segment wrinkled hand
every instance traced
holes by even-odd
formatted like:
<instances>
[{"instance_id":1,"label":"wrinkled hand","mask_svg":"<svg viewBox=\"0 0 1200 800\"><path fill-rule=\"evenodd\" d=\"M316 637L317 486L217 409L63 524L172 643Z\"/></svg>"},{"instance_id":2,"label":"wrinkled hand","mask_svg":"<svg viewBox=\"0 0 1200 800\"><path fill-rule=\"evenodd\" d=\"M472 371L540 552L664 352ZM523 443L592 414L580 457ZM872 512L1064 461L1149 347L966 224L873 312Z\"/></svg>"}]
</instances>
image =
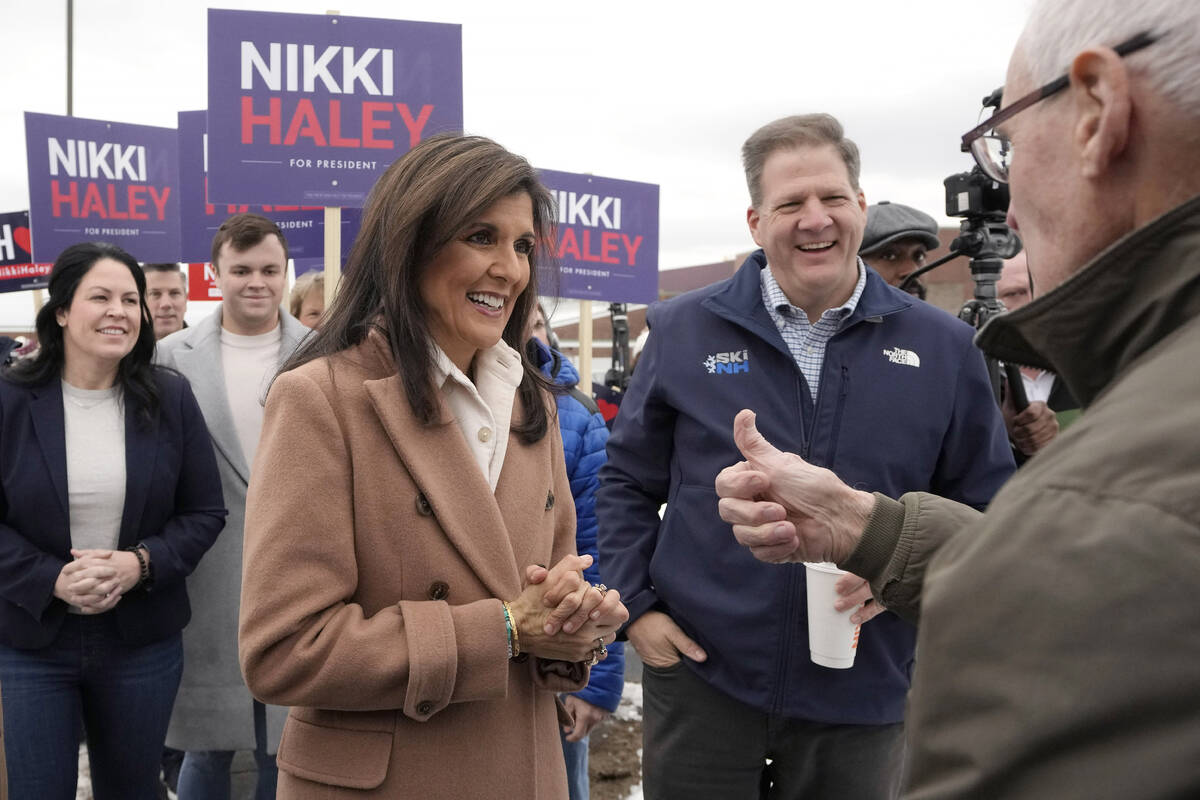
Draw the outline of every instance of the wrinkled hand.
<instances>
[{"instance_id":1,"label":"wrinkled hand","mask_svg":"<svg viewBox=\"0 0 1200 800\"><path fill-rule=\"evenodd\" d=\"M1045 447L1058 435L1059 425L1056 414L1042 401L1031 402L1022 412L1014 412L1010 397L1006 394L1002 409L1005 424L1010 438L1015 446L1027 456L1031 456Z\"/></svg>"},{"instance_id":2,"label":"wrinkled hand","mask_svg":"<svg viewBox=\"0 0 1200 800\"><path fill-rule=\"evenodd\" d=\"M651 666L661 668L672 666L680 661L681 656L686 656L694 661L703 662L707 657L705 651L680 628L667 614L657 611L647 611L626 629L627 637L645 663Z\"/></svg>"},{"instance_id":3,"label":"wrinkled hand","mask_svg":"<svg viewBox=\"0 0 1200 800\"><path fill-rule=\"evenodd\" d=\"M839 578L835 584L835 591L840 596L833 606L839 612L844 612L849 609L858 607L857 611L850 617L850 621L855 624L862 624L887 610L874 599L870 587L867 581L855 575L847 573Z\"/></svg>"},{"instance_id":4,"label":"wrinkled hand","mask_svg":"<svg viewBox=\"0 0 1200 800\"><path fill-rule=\"evenodd\" d=\"M874 500L870 494L850 488L828 470L811 465L796 455L779 451L757 431L754 412L742 410L734 420L734 440L746 461L727 468L718 475L716 482L721 518L732 525L735 537L761 560L771 562L841 562L853 552L873 508Z\"/></svg>"},{"instance_id":5,"label":"wrinkled hand","mask_svg":"<svg viewBox=\"0 0 1200 800\"><path fill-rule=\"evenodd\" d=\"M526 570L527 585L520 596L510 604L519 637L521 651L548 659L572 661L587 661L601 642L608 644L616 640L616 631L629 617L616 589L601 592L583 579L582 569L591 565L591 556L568 555L551 568L532 566Z\"/></svg>"},{"instance_id":6,"label":"wrinkled hand","mask_svg":"<svg viewBox=\"0 0 1200 800\"><path fill-rule=\"evenodd\" d=\"M573 726L562 725L562 731L567 741L579 742L610 715L608 711L585 701L574 695L566 695L563 699L564 706L573 714L574 722Z\"/></svg>"}]
</instances>

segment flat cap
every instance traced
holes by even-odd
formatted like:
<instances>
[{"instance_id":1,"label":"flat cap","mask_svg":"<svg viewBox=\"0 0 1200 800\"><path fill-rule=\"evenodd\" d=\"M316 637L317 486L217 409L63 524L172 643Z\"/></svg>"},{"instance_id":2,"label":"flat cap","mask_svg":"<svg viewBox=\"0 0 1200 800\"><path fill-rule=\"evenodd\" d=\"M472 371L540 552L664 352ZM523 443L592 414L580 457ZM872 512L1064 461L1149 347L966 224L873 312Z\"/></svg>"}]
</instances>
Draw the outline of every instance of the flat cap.
<instances>
[{"instance_id":1,"label":"flat cap","mask_svg":"<svg viewBox=\"0 0 1200 800\"><path fill-rule=\"evenodd\" d=\"M941 245L937 235L938 225L934 218L921 211L905 205L884 201L869 207L862 243L859 250L859 255L868 255L895 241L903 239L916 239L925 244L928 250L933 250Z\"/></svg>"}]
</instances>

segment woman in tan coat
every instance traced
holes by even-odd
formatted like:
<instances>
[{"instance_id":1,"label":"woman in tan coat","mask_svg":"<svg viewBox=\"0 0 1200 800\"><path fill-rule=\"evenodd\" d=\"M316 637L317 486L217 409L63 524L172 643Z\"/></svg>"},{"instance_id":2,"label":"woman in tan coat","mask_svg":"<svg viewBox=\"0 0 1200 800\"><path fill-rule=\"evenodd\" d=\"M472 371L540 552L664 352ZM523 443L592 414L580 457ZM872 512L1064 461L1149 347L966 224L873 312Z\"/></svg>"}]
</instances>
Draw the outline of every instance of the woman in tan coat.
<instances>
[{"instance_id":1,"label":"woman in tan coat","mask_svg":"<svg viewBox=\"0 0 1200 800\"><path fill-rule=\"evenodd\" d=\"M268 395L263 430L248 497L240 634L242 668L252 693L265 702L292 706L278 753L280 798L567 798L555 692L579 690L627 615L615 592L583 582L580 571L589 561L574 555L574 511L547 384L519 354L523 322L536 301L536 255L551 238L552 203L527 162L485 138L441 135L423 142L389 168L372 191L339 295L322 327L284 367Z\"/></svg>"}]
</instances>

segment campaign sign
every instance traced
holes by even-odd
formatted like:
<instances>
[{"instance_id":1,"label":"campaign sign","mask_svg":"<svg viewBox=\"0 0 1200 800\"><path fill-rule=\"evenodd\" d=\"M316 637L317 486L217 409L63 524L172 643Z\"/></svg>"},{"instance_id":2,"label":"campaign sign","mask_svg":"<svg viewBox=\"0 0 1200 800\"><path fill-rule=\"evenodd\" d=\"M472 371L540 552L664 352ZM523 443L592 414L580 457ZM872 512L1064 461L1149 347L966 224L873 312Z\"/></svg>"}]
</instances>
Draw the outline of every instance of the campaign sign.
<instances>
[{"instance_id":1,"label":"campaign sign","mask_svg":"<svg viewBox=\"0 0 1200 800\"><path fill-rule=\"evenodd\" d=\"M176 261L179 251L178 164L176 131L172 129L25 112L31 220L35 259L50 262L66 247L82 241L106 241L120 246L142 262Z\"/></svg>"},{"instance_id":2,"label":"campaign sign","mask_svg":"<svg viewBox=\"0 0 1200 800\"><path fill-rule=\"evenodd\" d=\"M375 180L394 160L431 133L463 130L461 26L341 16L237 11L210 9L208 18L209 52L209 199L214 202L312 204L341 207L362 205Z\"/></svg>"},{"instance_id":3,"label":"campaign sign","mask_svg":"<svg viewBox=\"0 0 1200 800\"><path fill-rule=\"evenodd\" d=\"M249 212L260 214L272 220L279 226L287 241L289 254L293 258L324 258L324 209L319 206L216 204L207 202L206 185L206 112L202 111L178 112L180 210L182 251L177 260L188 262L205 262L210 259L212 240L218 228L231 214ZM357 232L361 213L359 209L343 209L342 214L342 257L344 261Z\"/></svg>"},{"instance_id":4,"label":"campaign sign","mask_svg":"<svg viewBox=\"0 0 1200 800\"><path fill-rule=\"evenodd\" d=\"M658 300L659 189L657 185L539 169L540 178L553 195L557 211L557 235L553 256L558 265L558 276L551 270L541 271L539 292L577 299L594 299L609 302L651 303Z\"/></svg>"},{"instance_id":5,"label":"campaign sign","mask_svg":"<svg viewBox=\"0 0 1200 800\"><path fill-rule=\"evenodd\" d=\"M223 297L216 283L216 276L211 263L203 262L197 263L188 263L187 275L188 279L188 300L193 301L220 301Z\"/></svg>"},{"instance_id":6,"label":"campaign sign","mask_svg":"<svg viewBox=\"0 0 1200 800\"><path fill-rule=\"evenodd\" d=\"M42 288L46 288L52 264L46 263L33 263L28 211L0 213L0 293Z\"/></svg>"}]
</instances>

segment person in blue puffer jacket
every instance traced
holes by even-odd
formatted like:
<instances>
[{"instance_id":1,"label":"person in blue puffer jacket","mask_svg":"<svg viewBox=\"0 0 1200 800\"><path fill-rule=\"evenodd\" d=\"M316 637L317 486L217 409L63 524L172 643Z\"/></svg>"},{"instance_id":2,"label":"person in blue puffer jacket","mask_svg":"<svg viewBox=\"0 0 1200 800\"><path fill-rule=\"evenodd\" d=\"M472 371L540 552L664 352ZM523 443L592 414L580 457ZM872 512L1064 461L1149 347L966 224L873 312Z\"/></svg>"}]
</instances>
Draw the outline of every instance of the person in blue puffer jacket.
<instances>
[{"instance_id":1,"label":"person in blue puffer jacket","mask_svg":"<svg viewBox=\"0 0 1200 800\"><path fill-rule=\"evenodd\" d=\"M528 333L527 355L540 370L564 390L556 398L566 466L577 515L577 547L579 554L591 554L594 563L583 572L587 581L600 583L602 571L597 559L597 524L595 500L599 469L606 462L606 447L609 431L594 401L577 388L579 373L566 357L549 346L544 314L539 303ZM563 727L562 740L571 800L585 800L589 797L588 756L589 733L618 707L624 684L624 655L622 642L608 645L608 658L593 665L588 685L579 692L563 696L563 702L574 718L574 725Z\"/></svg>"}]
</instances>

